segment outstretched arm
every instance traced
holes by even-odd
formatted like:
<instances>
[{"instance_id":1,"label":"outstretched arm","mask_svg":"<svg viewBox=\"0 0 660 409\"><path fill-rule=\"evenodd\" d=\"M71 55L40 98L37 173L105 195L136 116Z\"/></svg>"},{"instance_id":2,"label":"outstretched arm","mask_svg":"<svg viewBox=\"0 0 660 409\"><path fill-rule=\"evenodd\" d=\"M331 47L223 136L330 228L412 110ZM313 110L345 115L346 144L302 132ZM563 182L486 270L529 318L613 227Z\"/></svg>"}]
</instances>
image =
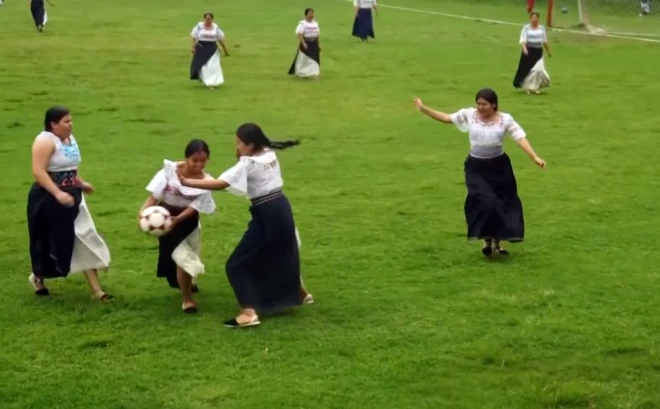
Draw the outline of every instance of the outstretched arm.
<instances>
[{"instance_id":1,"label":"outstretched arm","mask_svg":"<svg viewBox=\"0 0 660 409\"><path fill-rule=\"evenodd\" d=\"M179 176L179 180L183 186L191 187L200 189L211 190L223 190L230 186L228 183L221 179L190 179Z\"/></svg>"},{"instance_id":2,"label":"outstretched arm","mask_svg":"<svg viewBox=\"0 0 660 409\"><path fill-rule=\"evenodd\" d=\"M506 130L508 134L513 138L518 145L536 165L542 168L546 168L546 164L544 160L538 157L531 145L527 139L525 131L520 126L513 118L508 118L506 125Z\"/></svg>"},{"instance_id":3,"label":"outstretched arm","mask_svg":"<svg viewBox=\"0 0 660 409\"><path fill-rule=\"evenodd\" d=\"M434 119L443 123L450 124L452 123L451 115L449 114L438 111L436 111L425 106L419 98L415 98L414 101L417 109L428 116Z\"/></svg>"},{"instance_id":4,"label":"outstretched arm","mask_svg":"<svg viewBox=\"0 0 660 409\"><path fill-rule=\"evenodd\" d=\"M524 151L531 160L541 168L545 168L546 164L544 160L538 157L528 140L524 137L516 140L516 142L520 148Z\"/></svg>"}]
</instances>

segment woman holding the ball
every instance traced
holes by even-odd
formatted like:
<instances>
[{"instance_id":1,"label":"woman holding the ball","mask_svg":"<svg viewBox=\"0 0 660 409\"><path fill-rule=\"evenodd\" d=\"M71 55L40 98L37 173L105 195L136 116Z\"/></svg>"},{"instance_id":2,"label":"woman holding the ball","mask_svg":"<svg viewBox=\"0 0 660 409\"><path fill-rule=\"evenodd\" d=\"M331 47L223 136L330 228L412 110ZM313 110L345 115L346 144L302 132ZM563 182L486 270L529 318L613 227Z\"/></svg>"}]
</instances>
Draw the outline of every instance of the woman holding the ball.
<instances>
[{"instance_id":1,"label":"woman holding the ball","mask_svg":"<svg viewBox=\"0 0 660 409\"><path fill-rule=\"evenodd\" d=\"M274 150L283 149L298 145L298 140L280 142L270 141L257 124L247 123L238 127L236 139L238 164L223 173L217 180L188 178L183 170L178 173L182 185L201 189L220 190L226 189L232 193L249 198L252 203L250 210L252 218L244 235L226 263L226 272L240 307L238 315L224 323L225 327L234 328L249 327L261 325L256 311L273 311L313 302L313 297L304 288L300 273L299 241L290 203L282 191L283 182L279 163Z\"/></svg>"},{"instance_id":2,"label":"woman holding the ball","mask_svg":"<svg viewBox=\"0 0 660 409\"><path fill-rule=\"evenodd\" d=\"M216 207L210 191L181 186L177 174L177 163L165 159L163 168L159 170L145 189L151 193L138 213L138 223L144 210L150 207L158 205L168 210L171 216L166 233L159 237L159 252L157 268L157 276L166 278L170 287L180 289L183 297L182 310L186 313L197 313L197 306L192 294L199 290L193 280L205 271L199 256L201 245L201 226L199 220L199 213L212 214ZM204 171L210 156L210 151L206 141L196 139L189 142L184 152L185 161L180 164L179 171L191 180L214 179Z\"/></svg>"},{"instance_id":3,"label":"woman holding the ball","mask_svg":"<svg viewBox=\"0 0 660 409\"><path fill-rule=\"evenodd\" d=\"M501 246L500 241L522 242L524 237L524 226L523 207L517 191L517 184L509 158L503 149L503 141L506 135L510 135L534 163L541 168L547 167L545 161L538 157L526 137L526 133L510 114L499 112L498 95L491 89L486 88L477 92L475 99L477 108L464 108L452 114L435 111L425 106L419 98L415 98L414 102L418 110L430 117L445 124L453 124L462 132L469 133L470 151L464 165L465 181L467 189L467 195L464 206L468 240L484 240L482 253L489 258L494 252L503 255L509 254Z\"/></svg>"},{"instance_id":4,"label":"woman holding the ball","mask_svg":"<svg viewBox=\"0 0 660 409\"><path fill-rule=\"evenodd\" d=\"M543 57L543 49L545 49L549 58L551 55L545 27L539 23L540 14L536 12L530 13L530 23L522 27L519 41L522 48L518 68L513 81L514 88L522 88L529 94L539 94L541 88L549 87L550 83L550 78L548 73L545 68Z\"/></svg>"},{"instance_id":5,"label":"woman holding the ball","mask_svg":"<svg viewBox=\"0 0 660 409\"><path fill-rule=\"evenodd\" d=\"M32 271L29 280L33 287L36 295L45 296L51 295L44 283L44 279L67 277L73 273L84 272L92 293L92 298L105 301L113 298L101 289L96 269L108 268L110 263L110 252L104 240L99 236L86 204L84 194L94 193L93 187L82 179L78 171L81 160L80 150L76 140L72 133L72 118L68 107L56 106L49 109L45 114L44 129L36 138L32 147L32 171L35 181L28 194L27 213Z\"/></svg>"}]
</instances>

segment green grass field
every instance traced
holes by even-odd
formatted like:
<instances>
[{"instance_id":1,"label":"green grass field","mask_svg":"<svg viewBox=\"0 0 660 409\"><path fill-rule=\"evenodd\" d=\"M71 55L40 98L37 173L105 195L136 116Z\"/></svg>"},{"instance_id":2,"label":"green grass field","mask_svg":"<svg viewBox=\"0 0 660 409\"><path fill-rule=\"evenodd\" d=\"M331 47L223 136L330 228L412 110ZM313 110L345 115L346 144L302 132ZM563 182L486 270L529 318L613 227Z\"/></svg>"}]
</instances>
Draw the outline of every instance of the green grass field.
<instances>
[{"instance_id":1,"label":"green grass field","mask_svg":"<svg viewBox=\"0 0 660 409\"><path fill-rule=\"evenodd\" d=\"M0 236L0 409L269 409L384 408L521 409L554 408L651 409L660 407L660 303L658 117L654 110L659 91L660 44L552 32L553 58L546 62L554 84L546 95L531 97L514 92L511 82L519 56L519 28L382 7L376 26L377 42L365 45L350 37L352 14L350 3L335 0L129 1L60 0L49 11L49 23L41 36L34 30L26 1L8 0L0 10L0 141L2 229ZM225 330L220 324L237 310L224 270L225 260L242 235L249 217L248 202L224 193L217 193L218 213L203 219L206 274L200 281L200 315L184 316L179 294L155 277L156 241L137 231L134 215L146 197L145 187L164 159L180 159L187 141L202 136L212 145L210 171L216 176L234 163L234 132L244 121L256 121L274 138L301 138L302 146L280 154L286 186L301 231L304 277L317 302L280 317L264 318L261 328L247 331ZM75 133L84 155L80 174L98 189L88 200L96 225L111 247L114 266L100 278L115 300L107 305L92 301L82 276L49 282L50 299L35 298L27 279L30 270L25 209L30 183L30 148L49 106L62 103L73 109ZM475 91L486 85L498 90L502 109L514 115L549 168L538 170L513 143L507 143L525 208L527 232L525 244L507 246L513 253L508 261L494 262L482 258L479 243L466 243L463 204L465 192L462 167L469 146L466 135L415 112L411 97L419 96L431 107L452 111L472 105ZM189 79L189 32L205 11L212 10L227 36L231 56L222 60L227 84L214 92ZM295 27L307 6L315 7L322 34L322 81L298 81L286 75L296 50ZM388 5L525 23L524 2L500 1L487 5L460 0L390 0Z\"/></svg>"}]
</instances>

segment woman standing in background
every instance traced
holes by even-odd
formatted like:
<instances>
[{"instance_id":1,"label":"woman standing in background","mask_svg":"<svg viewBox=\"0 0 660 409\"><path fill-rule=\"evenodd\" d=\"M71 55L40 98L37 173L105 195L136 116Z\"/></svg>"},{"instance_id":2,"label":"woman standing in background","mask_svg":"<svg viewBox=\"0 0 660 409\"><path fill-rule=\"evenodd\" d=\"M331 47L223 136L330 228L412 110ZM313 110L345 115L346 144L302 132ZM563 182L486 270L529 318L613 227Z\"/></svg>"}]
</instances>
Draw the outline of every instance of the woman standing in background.
<instances>
[{"instance_id":1,"label":"woman standing in background","mask_svg":"<svg viewBox=\"0 0 660 409\"><path fill-rule=\"evenodd\" d=\"M47 21L47 14L45 8L44 0L31 0L30 6L32 17L37 28L38 32L42 32L45 25ZM51 0L46 0L50 6L55 6L49 1Z\"/></svg>"},{"instance_id":2,"label":"woman standing in background","mask_svg":"<svg viewBox=\"0 0 660 409\"><path fill-rule=\"evenodd\" d=\"M359 38L364 42L368 41L368 37L375 38L373 27L373 17L372 10L376 15L378 14L377 1L375 0L354 0L354 6L355 18L353 26L352 35Z\"/></svg>"},{"instance_id":3,"label":"woman standing in background","mask_svg":"<svg viewBox=\"0 0 660 409\"><path fill-rule=\"evenodd\" d=\"M530 15L530 23L525 25L522 29L519 40L522 50L517 70L513 82L514 88L522 88L528 93L540 94L540 89L550 86L550 78L545 68L543 57L543 47L551 57L546 31L544 26L539 24L539 13L533 11Z\"/></svg>"},{"instance_id":4,"label":"woman standing in background","mask_svg":"<svg viewBox=\"0 0 660 409\"><path fill-rule=\"evenodd\" d=\"M315 21L314 10L311 8L307 8L304 13L305 19L301 20L296 28L295 32L298 38L298 49L296 55L288 73L290 75L294 75L304 78L308 78L319 79L320 73L320 42L319 44L320 31L319 24Z\"/></svg>"},{"instance_id":5,"label":"woman standing in background","mask_svg":"<svg viewBox=\"0 0 660 409\"><path fill-rule=\"evenodd\" d=\"M204 20L196 25L191 32L192 42L192 58L190 70L190 80L199 80L207 87L214 88L224 83L224 78L221 66L219 44L227 58L229 55L225 42L225 34L214 21L214 14L209 12L204 14Z\"/></svg>"},{"instance_id":6,"label":"woman standing in background","mask_svg":"<svg viewBox=\"0 0 660 409\"><path fill-rule=\"evenodd\" d=\"M28 194L27 212L32 270L29 280L36 294L42 296L51 295L44 284L44 279L66 277L71 273L83 271L91 289L93 298L103 300L112 298L101 289L96 269L109 267L110 261L110 254L105 242L98 234L85 202L83 193L91 194L95 191L92 186L80 178L78 168L81 161L80 151L75 138L72 134L72 122L70 111L65 107L54 107L45 112L44 130L36 137L32 150L32 170L35 180Z\"/></svg>"}]
</instances>

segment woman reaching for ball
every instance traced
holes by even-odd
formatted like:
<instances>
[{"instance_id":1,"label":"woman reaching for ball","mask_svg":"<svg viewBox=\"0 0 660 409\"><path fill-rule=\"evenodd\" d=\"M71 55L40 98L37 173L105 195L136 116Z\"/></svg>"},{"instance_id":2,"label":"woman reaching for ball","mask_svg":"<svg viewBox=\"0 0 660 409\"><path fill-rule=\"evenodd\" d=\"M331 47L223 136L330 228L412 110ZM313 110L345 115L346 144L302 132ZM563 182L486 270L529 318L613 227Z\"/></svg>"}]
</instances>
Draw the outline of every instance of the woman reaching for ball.
<instances>
[{"instance_id":1,"label":"woman reaching for ball","mask_svg":"<svg viewBox=\"0 0 660 409\"><path fill-rule=\"evenodd\" d=\"M510 114L499 112L498 95L490 88L479 90L475 98L477 108L464 108L453 114L449 114L433 110L425 106L418 97L414 101L417 109L428 116L443 123L453 124L462 132L469 133L470 151L464 165L464 170L467 195L464 206L468 240L484 240L482 251L485 256L490 257L493 252L505 255L509 253L499 245L501 241L522 242L524 237L524 226L523 207L517 191L517 184L509 156L503 151L503 141L506 135L510 135L534 163L541 168L547 167L545 161L538 157L526 137L526 133Z\"/></svg>"},{"instance_id":2,"label":"woman reaching for ball","mask_svg":"<svg viewBox=\"0 0 660 409\"><path fill-rule=\"evenodd\" d=\"M167 232L159 238L159 254L157 268L157 276L166 278L170 287L180 289L183 297L182 310L186 313L197 313L197 305L191 294L199 290L193 280L205 271L199 255L201 248L201 226L199 220L199 213L212 214L216 207L210 191L181 186L177 174L177 163L165 159L163 168L153 178L145 189L151 193L138 213L138 222L145 208L158 205L168 210L171 216ZM179 172L191 180L214 179L203 171L210 157L210 151L206 141L196 139L189 142L185 150L185 161L180 163Z\"/></svg>"},{"instance_id":3,"label":"woman reaching for ball","mask_svg":"<svg viewBox=\"0 0 660 409\"><path fill-rule=\"evenodd\" d=\"M249 198L252 203L250 210L252 218L244 235L226 263L226 272L240 307L239 313L235 318L225 321L225 326L232 328L248 327L261 325L256 311L274 311L297 305L313 303L313 297L305 289L301 281L298 237L290 203L282 191L283 182L279 163L274 150L288 148L299 144L297 140L280 142L270 141L257 124L247 123L238 127L236 139L238 164L223 173L217 180L187 178L183 165L178 175L182 185L201 189L220 190L226 189L232 193Z\"/></svg>"},{"instance_id":4,"label":"woman reaching for ball","mask_svg":"<svg viewBox=\"0 0 660 409\"><path fill-rule=\"evenodd\" d=\"M102 290L98 278L97 269L110 267L110 252L104 240L99 236L86 204L84 194L92 194L94 190L90 184L81 179L78 170L81 160L80 150L72 131L72 118L68 108L60 106L49 108L45 115L44 130L35 139L32 149L32 170L35 181L28 194L27 212L32 270L29 280L33 287L36 295L47 296L51 294L44 284L44 279L66 277L77 272L84 272L92 293L93 298L104 301L113 298Z\"/></svg>"}]
</instances>

